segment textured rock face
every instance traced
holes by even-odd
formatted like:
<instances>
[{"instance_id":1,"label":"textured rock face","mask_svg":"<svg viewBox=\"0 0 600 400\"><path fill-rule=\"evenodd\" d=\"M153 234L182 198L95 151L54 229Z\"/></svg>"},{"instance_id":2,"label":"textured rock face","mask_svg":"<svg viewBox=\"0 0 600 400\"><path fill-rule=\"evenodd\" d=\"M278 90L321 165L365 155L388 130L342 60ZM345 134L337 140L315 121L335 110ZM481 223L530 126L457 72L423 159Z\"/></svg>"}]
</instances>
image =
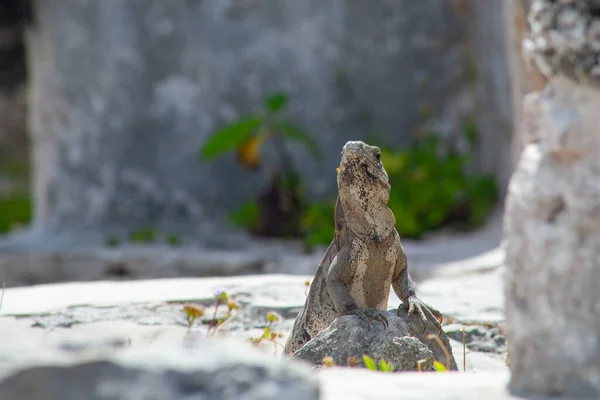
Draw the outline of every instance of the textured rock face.
<instances>
[{"instance_id":1,"label":"textured rock face","mask_svg":"<svg viewBox=\"0 0 600 400\"><path fill-rule=\"evenodd\" d=\"M250 399L319 399L319 389L317 380L306 366L291 364L282 364L244 344L207 339L194 348L172 345L159 349L140 351L129 351L116 356L87 361L58 363L54 365L34 366L26 368L7 377L0 384L0 399L88 399L93 400L116 399L174 399L213 399L217 400Z\"/></svg>"},{"instance_id":2,"label":"textured rock face","mask_svg":"<svg viewBox=\"0 0 600 400\"><path fill-rule=\"evenodd\" d=\"M566 80L553 79L543 93L531 95L527 112L538 123L529 125L540 129L531 135L538 143L529 144L525 149L509 188L506 206L505 232L506 242L507 289L506 300L507 336L511 352L512 387L519 390L563 394L600 393L600 344L597 333L600 329L600 293L597 286L600 281L599 253L600 249L600 216L598 174L600 170L600 149L597 132L600 122L600 93L591 89L577 86Z\"/></svg>"},{"instance_id":3,"label":"textured rock face","mask_svg":"<svg viewBox=\"0 0 600 400\"><path fill-rule=\"evenodd\" d=\"M354 1L235 1L90 1L56 0L51 4L34 0L35 22L28 35L31 87L31 130L35 162L36 224L43 227L82 225L153 223L168 221L198 222L211 218L216 210L237 206L260 188L261 174L240 176L240 168L227 157L207 166L198 166L196 151L211 132L223 122L261 109L263 96L274 89L290 93L290 117L303 124L324 149L325 161L320 165L299 147L293 149L311 194L320 195L333 189L336 180L322 171L334 171L340 146L375 130L386 134L391 143L405 144L425 121L444 132L459 132L463 117L472 115L473 106L468 75L470 52L464 41L470 21L483 9L464 14L451 2L382 1L373 4ZM495 130L499 125L493 115L486 117L485 143L499 144ZM500 152L492 151L485 158L491 169ZM491 75L492 65L479 72ZM497 99L506 106L509 96Z\"/></svg>"},{"instance_id":4,"label":"textured rock face","mask_svg":"<svg viewBox=\"0 0 600 400\"><path fill-rule=\"evenodd\" d=\"M292 356L322 366L323 358L327 356L332 357L336 365L348 365L348 357L356 357L360 365L364 366L362 359L363 353L372 357L377 361L383 359L394 364L396 371L413 371L418 369L418 360L426 360L421 366L421 370L433 370L433 361L437 360L446 365L446 354L435 340L426 337L430 334L437 334L437 330L433 324L429 322L425 326L420 318L416 316L411 317L410 323L406 323L406 315L404 311L399 318L394 310L388 313L388 328L384 330L382 324L374 323L370 330L365 322L354 316L343 316L336 319L330 327L320 333L300 349ZM452 349L446 334L443 331L440 337L450 356L449 365L452 370L457 370L457 366L452 353Z\"/></svg>"},{"instance_id":5,"label":"textured rock face","mask_svg":"<svg viewBox=\"0 0 600 400\"><path fill-rule=\"evenodd\" d=\"M600 87L600 20L597 15L600 10L600 2L596 0L580 0L576 1L566 0L538 0L532 2L531 8L528 19L530 28L528 36L523 45L524 52L527 58L531 59L543 74L547 76L561 74L580 82Z\"/></svg>"},{"instance_id":6,"label":"textured rock face","mask_svg":"<svg viewBox=\"0 0 600 400\"><path fill-rule=\"evenodd\" d=\"M506 203L505 224L505 239L507 276L506 289L506 334L510 348L511 388L519 392L595 398L600 394L600 293L597 286L600 281L600 187L598 179L600 170L600 143L598 132L600 125L600 94L595 83L594 67L586 61L595 53L594 42L585 29L600 22L590 11L593 2L551 2L538 1L532 6L531 19L551 13L555 22L573 13L587 11L584 23L574 17L572 30L568 34L550 25L543 25L545 35L561 47L544 55L548 68L539 68L550 78L547 87L541 92L529 94L523 102L527 144L510 185ZM538 29L535 24L531 27L533 36L542 37Z\"/></svg>"}]
</instances>

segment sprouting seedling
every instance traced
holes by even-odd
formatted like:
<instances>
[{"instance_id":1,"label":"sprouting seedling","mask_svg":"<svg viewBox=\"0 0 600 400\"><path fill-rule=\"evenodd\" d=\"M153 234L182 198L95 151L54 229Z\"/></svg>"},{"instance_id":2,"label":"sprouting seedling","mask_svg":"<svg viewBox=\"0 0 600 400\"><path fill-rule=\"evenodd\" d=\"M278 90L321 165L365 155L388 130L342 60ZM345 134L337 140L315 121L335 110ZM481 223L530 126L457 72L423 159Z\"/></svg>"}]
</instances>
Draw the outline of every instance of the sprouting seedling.
<instances>
[{"instance_id":1,"label":"sprouting seedling","mask_svg":"<svg viewBox=\"0 0 600 400\"><path fill-rule=\"evenodd\" d=\"M450 368L450 356L448 351L446 347L438 336L433 334L430 334L426 337L429 339L433 339L439 344L443 351L445 355L446 364L445 366L442 364L436 361L434 362L434 367L437 371L442 372L439 367L441 367L446 368L443 370L449 370ZM440 365L436 366L436 362Z\"/></svg>"},{"instance_id":2,"label":"sprouting seedling","mask_svg":"<svg viewBox=\"0 0 600 400\"><path fill-rule=\"evenodd\" d=\"M438 361L434 361L433 366L434 364L434 369L439 372L446 372L447 370L447 369L442 363Z\"/></svg>"},{"instance_id":3,"label":"sprouting seedling","mask_svg":"<svg viewBox=\"0 0 600 400\"><path fill-rule=\"evenodd\" d=\"M187 303L183 305L184 310L186 314L186 318L188 323L188 328L191 328L196 319L202 317L204 314L204 307L197 304Z\"/></svg>"},{"instance_id":4,"label":"sprouting seedling","mask_svg":"<svg viewBox=\"0 0 600 400\"><path fill-rule=\"evenodd\" d=\"M363 361L367 369L375 371L380 370L378 371L385 372L393 372L394 370L394 366L391 362L387 362L383 359L379 360L379 365L377 365L374 359L369 356L365 354L364 356L363 354Z\"/></svg>"},{"instance_id":5,"label":"sprouting seedling","mask_svg":"<svg viewBox=\"0 0 600 400\"><path fill-rule=\"evenodd\" d=\"M427 359L421 359L417 361L417 366L418 372L422 372L422 368L421 365L426 362L427 362Z\"/></svg>"},{"instance_id":6,"label":"sprouting seedling","mask_svg":"<svg viewBox=\"0 0 600 400\"><path fill-rule=\"evenodd\" d=\"M240 309L240 305L237 302L230 300L227 304L228 307L227 318L231 315L232 311L235 310Z\"/></svg>"},{"instance_id":7,"label":"sprouting seedling","mask_svg":"<svg viewBox=\"0 0 600 400\"><path fill-rule=\"evenodd\" d=\"M367 369L372 370L377 370L377 367L375 362L372 358L367 355L363 355L363 361Z\"/></svg>"},{"instance_id":8,"label":"sprouting seedling","mask_svg":"<svg viewBox=\"0 0 600 400\"><path fill-rule=\"evenodd\" d=\"M220 321L216 321L216 316L218 308L221 304L229 304L229 299L227 293L224 289L219 288L215 290L214 295L217 301L217 302L214 309L213 316L209 324L209 327L207 333L207 337L214 326L219 324Z\"/></svg>"},{"instance_id":9,"label":"sprouting seedling","mask_svg":"<svg viewBox=\"0 0 600 400\"><path fill-rule=\"evenodd\" d=\"M274 322L279 322L282 318L279 314L273 311L269 311L271 312L268 312L266 317L268 322L271 324L276 323Z\"/></svg>"},{"instance_id":10,"label":"sprouting seedling","mask_svg":"<svg viewBox=\"0 0 600 400\"><path fill-rule=\"evenodd\" d=\"M275 352L277 352L277 346L281 346L283 349L283 345L276 340L285 337L284 333L273 331L273 325L278 322L282 320L281 315L274 311L269 311L266 316L267 322L267 326L264 327L263 334L259 337L254 337L249 339L256 347L264 340L273 342L275 348Z\"/></svg>"},{"instance_id":11,"label":"sprouting seedling","mask_svg":"<svg viewBox=\"0 0 600 400\"><path fill-rule=\"evenodd\" d=\"M329 356L325 356L322 360L323 366L327 368L333 367L335 366L333 358Z\"/></svg>"},{"instance_id":12,"label":"sprouting seedling","mask_svg":"<svg viewBox=\"0 0 600 400\"><path fill-rule=\"evenodd\" d=\"M233 315L233 311L241 309L241 306L236 302L232 300L229 300L228 304L227 302L228 309L227 313L223 321L219 320L214 330L213 331L213 335L215 334L229 322L233 320L237 316L241 314L239 312Z\"/></svg>"},{"instance_id":13,"label":"sprouting seedling","mask_svg":"<svg viewBox=\"0 0 600 400\"><path fill-rule=\"evenodd\" d=\"M383 359L381 359L379 363L379 370L383 372L392 372L394 371L394 367L393 363L389 362L385 362L387 361Z\"/></svg>"}]
</instances>

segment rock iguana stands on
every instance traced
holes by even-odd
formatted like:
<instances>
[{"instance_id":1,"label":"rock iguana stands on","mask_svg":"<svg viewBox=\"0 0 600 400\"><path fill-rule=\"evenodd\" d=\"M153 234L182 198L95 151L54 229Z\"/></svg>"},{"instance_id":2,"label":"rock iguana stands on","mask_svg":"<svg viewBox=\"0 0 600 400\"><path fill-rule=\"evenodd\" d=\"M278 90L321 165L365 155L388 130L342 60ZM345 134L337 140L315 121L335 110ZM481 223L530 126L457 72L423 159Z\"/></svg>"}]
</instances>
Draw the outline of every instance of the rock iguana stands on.
<instances>
[{"instance_id":1,"label":"rock iguana stands on","mask_svg":"<svg viewBox=\"0 0 600 400\"><path fill-rule=\"evenodd\" d=\"M380 159L381 153L379 148L357 141L350 141L343 146L341 161L337 177L338 195L335 210L335 234L317 270L304 306L298 315L284 349L284 354L289 356L327 327L340 315L356 315L370 325L374 320L387 327L386 309L391 286L403 303L400 307L408 307L408 317L416 310L424 320L429 319L440 329L439 312L421 301L415 294L415 288L407 269L407 259L395 226L395 216L387 205L391 189L386 171Z\"/></svg>"}]
</instances>

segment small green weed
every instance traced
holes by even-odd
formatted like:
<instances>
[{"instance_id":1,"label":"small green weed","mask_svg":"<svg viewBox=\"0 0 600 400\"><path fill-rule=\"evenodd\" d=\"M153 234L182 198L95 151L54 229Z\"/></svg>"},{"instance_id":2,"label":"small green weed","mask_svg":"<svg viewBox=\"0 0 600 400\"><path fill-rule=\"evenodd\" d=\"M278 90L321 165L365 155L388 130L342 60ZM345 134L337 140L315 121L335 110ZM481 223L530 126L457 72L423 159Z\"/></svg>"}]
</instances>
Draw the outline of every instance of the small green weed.
<instances>
[{"instance_id":1,"label":"small green weed","mask_svg":"<svg viewBox=\"0 0 600 400\"><path fill-rule=\"evenodd\" d=\"M142 243L146 244L155 242L159 231L155 228L144 228L130 232L129 237L129 243Z\"/></svg>"},{"instance_id":2,"label":"small green weed","mask_svg":"<svg viewBox=\"0 0 600 400\"><path fill-rule=\"evenodd\" d=\"M132 244L154 244L161 241L172 247L177 247L182 244L182 240L180 236L175 234L169 234L161 231L157 228L153 227L147 227L129 232L129 233L125 241ZM123 244L123 240L116 236L109 236L104 243L105 247L114 248L121 246Z\"/></svg>"},{"instance_id":3,"label":"small green weed","mask_svg":"<svg viewBox=\"0 0 600 400\"><path fill-rule=\"evenodd\" d=\"M277 345L283 348L283 344L277 341L285 336L282 332L278 332L274 330L274 325L282 320L282 317L274 311L269 311L266 316L267 321L267 325L264 329L263 333L260 337L256 337L250 338L250 342L257 347L264 341L269 341L273 343L275 347L275 353L277 350Z\"/></svg>"},{"instance_id":4,"label":"small green weed","mask_svg":"<svg viewBox=\"0 0 600 400\"><path fill-rule=\"evenodd\" d=\"M6 196L0 196L0 233L8 233L17 227L25 225L29 223L32 217L32 204L30 196L24 193L14 193Z\"/></svg>"},{"instance_id":5,"label":"small green weed","mask_svg":"<svg viewBox=\"0 0 600 400\"><path fill-rule=\"evenodd\" d=\"M387 372L394 372L394 365L390 362L385 361L387 360L382 359L380 360L378 366L374 359L367 355L363 355L363 361L367 369L376 371Z\"/></svg>"},{"instance_id":6,"label":"small green weed","mask_svg":"<svg viewBox=\"0 0 600 400\"><path fill-rule=\"evenodd\" d=\"M375 359L365 354L362 357L365 368L375 371L386 372L394 372L394 364L383 359L380 359L378 365ZM323 366L326 368L334 367L335 365L333 358L329 356L325 356L322 360ZM359 362L359 358L355 356L351 356L347 358L347 365L350 367L356 367L360 364Z\"/></svg>"}]
</instances>

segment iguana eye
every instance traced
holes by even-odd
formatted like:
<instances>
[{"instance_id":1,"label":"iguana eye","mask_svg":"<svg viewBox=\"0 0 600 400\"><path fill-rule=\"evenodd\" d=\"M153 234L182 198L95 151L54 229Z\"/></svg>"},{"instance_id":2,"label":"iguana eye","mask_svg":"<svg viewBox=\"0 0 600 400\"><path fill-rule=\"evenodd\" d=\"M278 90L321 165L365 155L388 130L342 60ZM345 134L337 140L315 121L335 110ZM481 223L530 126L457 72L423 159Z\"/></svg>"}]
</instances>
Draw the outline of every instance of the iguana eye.
<instances>
[{"instance_id":1,"label":"iguana eye","mask_svg":"<svg viewBox=\"0 0 600 400\"><path fill-rule=\"evenodd\" d=\"M381 158L381 154L380 152L376 152L375 154L375 158L378 160L382 159Z\"/></svg>"}]
</instances>

